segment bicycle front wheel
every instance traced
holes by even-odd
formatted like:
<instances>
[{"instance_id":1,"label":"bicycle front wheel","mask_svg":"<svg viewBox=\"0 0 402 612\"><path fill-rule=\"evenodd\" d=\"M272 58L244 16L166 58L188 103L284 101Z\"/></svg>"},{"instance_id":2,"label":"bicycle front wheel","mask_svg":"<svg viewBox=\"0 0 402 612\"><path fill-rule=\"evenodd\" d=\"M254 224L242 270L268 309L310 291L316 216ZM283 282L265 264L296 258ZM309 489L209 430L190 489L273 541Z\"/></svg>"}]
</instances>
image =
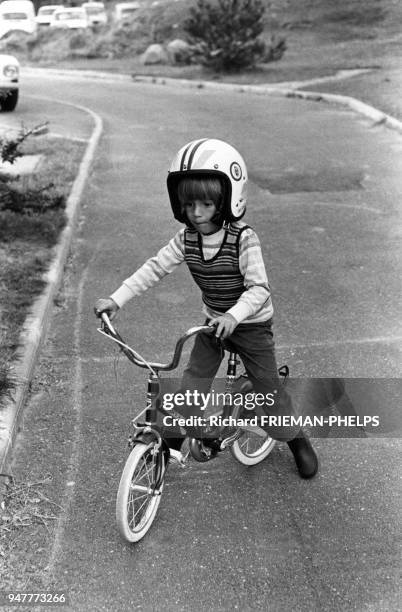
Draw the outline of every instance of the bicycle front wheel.
<instances>
[{"instance_id":1,"label":"bicycle front wheel","mask_svg":"<svg viewBox=\"0 0 402 612\"><path fill-rule=\"evenodd\" d=\"M165 470L165 459L161 450L156 451L156 443L152 442L146 445L141 443L136 444L128 457L121 477L116 500L116 520L119 531L123 538L132 543L142 539L153 523L161 498L163 487L163 478L158 488L156 486L159 474Z\"/></svg>"},{"instance_id":2,"label":"bicycle front wheel","mask_svg":"<svg viewBox=\"0 0 402 612\"><path fill-rule=\"evenodd\" d=\"M248 466L256 465L265 459L271 452L275 445L276 441L267 434L263 429L250 427L244 430L244 434L237 440L233 444L230 448L230 450L234 458L242 464Z\"/></svg>"}]
</instances>

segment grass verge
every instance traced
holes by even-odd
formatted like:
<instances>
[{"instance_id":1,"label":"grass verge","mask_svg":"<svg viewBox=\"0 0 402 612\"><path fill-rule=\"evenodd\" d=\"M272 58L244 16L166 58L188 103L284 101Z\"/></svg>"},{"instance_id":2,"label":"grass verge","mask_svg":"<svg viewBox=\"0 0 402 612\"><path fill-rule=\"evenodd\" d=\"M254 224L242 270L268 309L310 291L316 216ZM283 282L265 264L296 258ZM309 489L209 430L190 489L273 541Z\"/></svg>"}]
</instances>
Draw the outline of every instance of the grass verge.
<instances>
[{"instance_id":1,"label":"grass verge","mask_svg":"<svg viewBox=\"0 0 402 612\"><path fill-rule=\"evenodd\" d=\"M5 484L0 509L0 583L3 589L16 589L15 580L15 574L11 582L11 574L9 564L9 560L19 545L20 537L26 538L29 533L32 539L37 532L43 534L43 528L49 535L57 518L56 513L59 514L61 507L46 496L43 489L51 480L51 476L46 476L42 479L34 482L28 479L24 481L18 481L10 477ZM28 576L32 578L31 573L36 574L36 566L28 567L20 558L18 565L23 577L18 586L19 589L24 589ZM41 550L36 549L36 553L40 554ZM40 536L43 542L44 535Z\"/></svg>"},{"instance_id":2,"label":"grass verge","mask_svg":"<svg viewBox=\"0 0 402 612\"><path fill-rule=\"evenodd\" d=\"M41 292L45 285L44 274L48 268L53 255L53 249L66 222L65 209L66 201L77 172L83 153L83 144L66 140L54 139L45 136L24 142L20 153L41 156L40 166L34 174L14 179L4 177L0 184L0 286L2 290L0 294L0 405L4 402L5 397L11 393L15 383L12 366L22 327L33 301Z\"/></svg>"}]
</instances>

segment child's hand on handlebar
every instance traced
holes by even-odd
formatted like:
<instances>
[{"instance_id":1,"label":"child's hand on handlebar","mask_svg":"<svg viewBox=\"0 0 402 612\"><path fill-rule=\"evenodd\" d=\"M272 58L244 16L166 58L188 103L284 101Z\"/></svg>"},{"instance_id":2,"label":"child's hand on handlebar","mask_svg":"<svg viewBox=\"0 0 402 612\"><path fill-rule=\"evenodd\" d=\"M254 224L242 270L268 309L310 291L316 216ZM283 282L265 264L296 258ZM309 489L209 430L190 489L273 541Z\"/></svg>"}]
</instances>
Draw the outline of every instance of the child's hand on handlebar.
<instances>
[{"instance_id":1,"label":"child's hand on handlebar","mask_svg":"<svg viewBox=\"0 0 402 612\"><path fill-rule=\"evenodd\" d=\"M101 298L96 301L94 308L95 315L98 317L101 317L102 313L106 313L109 317L110 320L113 320L119 310L119 306L110 298Z\"/></svg>"},{"instance_id":2,"label":"child's hand on handlebar","mask_svg":"<svg viewBox=\"0 0 402 612\"><path fill-rule=\"evenodd\" d=\"M231 314L225 313L224 315L211 319L208 324L216 327L216 332L215 334L217 338L225 339L233 333L238 324L236 320Z\"/></svg>"}]
</instances>

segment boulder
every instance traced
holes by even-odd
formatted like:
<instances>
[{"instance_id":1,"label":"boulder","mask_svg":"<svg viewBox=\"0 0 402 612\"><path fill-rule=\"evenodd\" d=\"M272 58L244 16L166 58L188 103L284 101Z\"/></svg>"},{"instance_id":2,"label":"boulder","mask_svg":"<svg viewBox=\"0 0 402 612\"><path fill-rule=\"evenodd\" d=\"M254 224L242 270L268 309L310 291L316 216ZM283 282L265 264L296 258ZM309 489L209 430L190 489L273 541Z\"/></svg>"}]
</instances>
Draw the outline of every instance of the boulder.
<instances>
[{"instance_id":1,"label":"boulder","mask_svg":"<svg viewBox=\"0 0 402 612\"><path fill-rule=\"evenodd\" d=\"M181 39L174 39L168 43L167 48L167 52L169 57L169 61L174 64L186 64L190 62L192 53L191 46L185 41Z\"/></svg>"},{"instance_id":2,"label":"boulder","mask_svg":"<svg viewBox=\"0 0 402 612\"><path fill-rule=\"evenodd\" d=\"M158 44L151 44L142 55L141 60L144 65L155 64L164 64L168 63L169 59L166 51L162 45Z\"/></svg>"}]
</instances>

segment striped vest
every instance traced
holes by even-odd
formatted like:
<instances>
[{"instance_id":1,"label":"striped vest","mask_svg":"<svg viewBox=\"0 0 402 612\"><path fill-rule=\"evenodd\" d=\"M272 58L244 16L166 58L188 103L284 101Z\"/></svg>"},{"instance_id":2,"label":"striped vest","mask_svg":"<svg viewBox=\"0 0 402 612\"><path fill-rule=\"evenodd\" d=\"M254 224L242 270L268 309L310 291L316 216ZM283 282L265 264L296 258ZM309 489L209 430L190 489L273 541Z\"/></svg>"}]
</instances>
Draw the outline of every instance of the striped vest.
<instances>
[{"instance_id":1,"label":"striped vest","mask_svg":"<svg viewBox=\"0 0 402 612\"><path fill-rule=\"evenodd\" d=\"M202 235L197 231L186 227L184 235L184 257L192 276L202 292L202 298L207 307L218 312L225 312L234 305L245 290L244 280L239 267L239 245L241 233L249 226L238 228L230 226L226 230L221 246L215 256L208 260L204 259L202 248Z\"/></svg>"}]
</instances>

